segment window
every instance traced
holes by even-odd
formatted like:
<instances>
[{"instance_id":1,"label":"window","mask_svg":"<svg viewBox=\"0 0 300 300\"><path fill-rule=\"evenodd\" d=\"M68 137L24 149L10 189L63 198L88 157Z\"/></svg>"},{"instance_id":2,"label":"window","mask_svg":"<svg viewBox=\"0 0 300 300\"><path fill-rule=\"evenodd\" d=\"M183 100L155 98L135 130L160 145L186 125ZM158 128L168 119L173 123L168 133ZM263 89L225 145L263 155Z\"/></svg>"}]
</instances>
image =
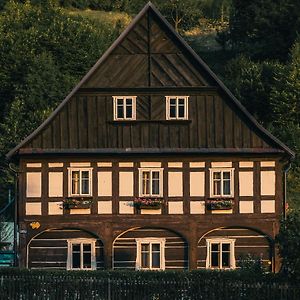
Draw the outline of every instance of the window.
<instances>
[{"instance_id":1,"label":"window","mask_svg":"<svg viewBox=\"0 0 300 300\"><path fill-rule=\"evenodd\" d=\"M207 251L206 268L217 269L234 269L235 267L235 259L234 248L235 240L233 239L225 239L219 238L221 239L208 239L206 240L207 246Z\"/></svg>"},{"instance_id":2,"label":"window","mask_svg":"<svg viewBox=\"0 0 300 300\"><path fill-rule=\"evenodd\" d=\"M90 168L81 169L81 168L76 169L74 168L70 168L69 171L69 196L91 196L92 194L92 178L91 180L92 169Z\"/></svg>"},{"instance_id":3,"label":"window","mask_svg":"<svg viewBox=\"0 0 300 300\"><path fill-rule=\"evenodd\" d=\"M158 197L162 197L163 193L162 178L162 170L164 170L160 168L156 168L154 169L139 169L140 173L140 188L139 192L140 196Z\"/></svg>"},{"instance_id":4,"label":"window","mask_svg":"<svg viewBox=\"0 0 300 300\"><path fill-rule=\"evenodd\" d=\"M233 197L234 195L234 169L230 168L226 168L222 169L210 169L210 196L213 197Z\"/></svg>"},{"instance_id":5,"label":"window","mask_svg":"<svg viewBox=\"0 0 300 300\"><path fill-rule=\"evenodd\" d=\"M91 239L70 239L72 240L68 240L68 250L67 269L70 270L94 270L96 269L95 246L95 240Z\"/></svg>"},{"instance_id":6,"label":"window","mask_svg":"<svg viewBox=\"0 0 300 300\"><path fill-rule=\"evenodd\" d=\"M115 96L113 97L114 105L114 120L135 120L136 118L136 96Z\"/></svg>"},{"instance_id":7,"label":"window","mask_svg":"<svg viewBox=\"0 0 300 300\"><path fill-rule=\"evenodd\" d=\"M165 239L161 238L142 238L140 239L136 239L137 245L136 270L140 270L165 270Z\"/></svg>"},{"instance_id":8,"label":"window","mask_svg":"<svg viewBox=\"0 0 300 300\"><path fill-rule=\"evenodd\" d=\"M183 120L188 119L188 96L166 96L166 119L169 120Z\"/></svg>"}]
</instances>

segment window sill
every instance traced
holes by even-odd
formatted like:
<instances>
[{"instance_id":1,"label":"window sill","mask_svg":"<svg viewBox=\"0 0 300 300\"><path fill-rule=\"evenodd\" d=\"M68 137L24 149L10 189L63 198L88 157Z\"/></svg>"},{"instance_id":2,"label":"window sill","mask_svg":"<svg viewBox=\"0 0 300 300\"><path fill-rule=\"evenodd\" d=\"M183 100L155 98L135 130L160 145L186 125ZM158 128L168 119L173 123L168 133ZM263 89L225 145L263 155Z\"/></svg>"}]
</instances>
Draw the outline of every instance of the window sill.
<instances>
[{"instance_id":1,"label":"window sill","mask_svg":"<svg viewBox=\"0 0 300 300\"><path fill-rule=\"evenodd\" d=\"M109 124L115 124L113 125L120 124L131 124L148 123L153 123L170 124L188 124L192 123L192 120L115 120L113 121L108 121Z\"/></svg>"}]
</instances>

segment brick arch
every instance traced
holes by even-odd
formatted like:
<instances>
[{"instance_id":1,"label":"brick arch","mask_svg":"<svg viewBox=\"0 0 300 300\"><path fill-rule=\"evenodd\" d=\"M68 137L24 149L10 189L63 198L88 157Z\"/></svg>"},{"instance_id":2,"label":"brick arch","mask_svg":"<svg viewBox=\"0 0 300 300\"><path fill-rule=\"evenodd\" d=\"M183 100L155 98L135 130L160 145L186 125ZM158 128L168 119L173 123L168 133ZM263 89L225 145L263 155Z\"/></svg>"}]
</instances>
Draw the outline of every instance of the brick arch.
<instances>
[{"instance_id":1,"label":"brick arch","mask_svg":"<svg viewBox=\"0 0 300 300\"><path fill-rule=\"evenodd\" d=\"M113 269L130 269L134 270L136 268L137 250L137 239L165 239L165 269L188 269L188 243L185 237L179 233L171 229L152 226L150 227L138 227L130 228L122 232L114 239L112 253L112 261Z\"/></svg>"},{"instance_id":2,"label":"brick arch","mask_svg":"<svg viewBox=\"0 0 300 300\"><path fill-rule=\"evenodd\" d=\"M101 238L96 234L85 229L70 227L64 227L62 228L54 228L43 230L30 239L27 245L27 258L26 260L27 268L66 269L67 265L68 245L68 239L80 239L84 238L89 239L96 239L95 244L96 248L95 250L97 269L103 269L104 265L104 259L103 250L104 246Z\"/></svg>"},{"instance_id":3,"label":"brick arch","mask_svg":"<svg viewBox=\"0 0 300 300\"><path fill-rule=\"evenodd\" d=\"M224 227L214 228L208 231L199 238L197 248L198 246L197 257L197 268L202 269L206 267L207 255L208 254L206 241L209 237L209 239L226 239L235 240L234 247L235 256L235 260L237 267L243 258L248 255L253 258L259 258L266 267L271 268L274 261L274 241L271 237L260 230L253 228L241 226L231 226L229 227Z\"/></svg>"}]
</instances>

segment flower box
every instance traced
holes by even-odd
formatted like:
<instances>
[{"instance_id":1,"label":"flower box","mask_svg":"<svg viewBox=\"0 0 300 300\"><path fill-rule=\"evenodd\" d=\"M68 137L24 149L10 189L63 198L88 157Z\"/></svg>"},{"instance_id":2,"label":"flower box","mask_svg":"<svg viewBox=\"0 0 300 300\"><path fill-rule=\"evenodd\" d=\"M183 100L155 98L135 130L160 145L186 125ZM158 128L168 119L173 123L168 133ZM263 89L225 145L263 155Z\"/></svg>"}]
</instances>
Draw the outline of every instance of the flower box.
<instances>
[{"instance_id":1,"label":"flower box","mask_svg":"<svg viewBox=\"0 0 300 300\"><path fill-rule=\"evenodd\" d=\"M138 209L160 209L162 205L162 199L156 198L136 198L134 201L134 206Z\"/></svg>"},{"instance_id":2,"label":"flower box","mask_svg":"<svg viewBox=\"0 0 300 300\"><path fill-rule=\"evenodd\" d=\"M231 199L212 199L214 200L210 200L206 201L206 205L208 210L229 210L233 208L233 200Z\"/></svg>"},{"instance_id":3,"label":"flower box","mask_svg":"<svg viewBox=\"0 0 300 300\"><path fill-rule=\"evenodd\" d=\"M63 200L63 208L68 209L83 209L90 208L92 204L92 199L86 198L75 198L71 197L73 198L67 198Z\"/></svg>"}]
</instances>

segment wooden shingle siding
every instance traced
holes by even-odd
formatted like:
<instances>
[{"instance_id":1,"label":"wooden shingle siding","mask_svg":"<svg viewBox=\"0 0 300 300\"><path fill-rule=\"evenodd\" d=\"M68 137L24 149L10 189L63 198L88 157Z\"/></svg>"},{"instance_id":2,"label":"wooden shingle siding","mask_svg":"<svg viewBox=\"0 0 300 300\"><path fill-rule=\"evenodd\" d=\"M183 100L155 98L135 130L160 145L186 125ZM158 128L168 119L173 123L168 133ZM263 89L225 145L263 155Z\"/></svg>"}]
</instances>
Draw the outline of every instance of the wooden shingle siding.
<instances>
[{"instance_id":1,"label":"wooden shingle siding","mask_svg":"<svg viewBox=\"0 0 300 300\"><path fill-rule=\"evenodd\" d=\"M32 239L28 246L28 268L41 268L48 269L46 268L57 269L66 269L67 265L68 245L67 240L80 238L97 239L96 244L96 259L97 269L103 269L104 265L103 248L103 244L101 240L90 234L84 231L75 229L53 229L42 233L36 237Z\"/></svg>"},{"instance_id":2,"label":"wooden shingle siding","mask_svg":"<svg viewBox=\"0 0 300 300\"><path fill-rule=\"evenodd\" d=\"M84 96L80 94L72 98L69 102L56 117L53 122L42 131L32 142L27 144L26 148L55 149L69 149L130 148L208 148L270 148L246 124L242 122L238 116L232 112L230 107L216 94L206 95L190 95L189 100L189 121L165 121L166 107L165 95L137 95L137 121L113 121L112 95L103 95L95 93Z\"/></svg>"},{"instance_id":3,"label":"wooden shingle siding","mask_svg":"<svg viewBox=\"0 0 300 300\"><path fill-rule=\"evenodd\" d=\"M207 234L199 241L198 246L198 253L197 268L205 268L206 264L207 251L206 244L206 239L218 238L235 239L235 257L237 268L241 259L249 255L254 259L261 259L266 266L270 267L272 256L272 246L270 243L268 236L250 229L242 228L223 228L221 229L217 229Z\"/></svg>"},{"instance_id":4,"label":"wooden shingle siding","mask_svg":"<svg viewBox=\"0 0 300 300\"><path fill-rule=\"evenodd\" d=\"M186 269L188 266L188 244L183 237L175 233L165 229L153 228L142 228L129 231L118 237L115 241L113 247L113 269L135 269L137 248L136 247L136 238L166 238L165 251L165 269Z\"/></svg>"}]
</instances>

